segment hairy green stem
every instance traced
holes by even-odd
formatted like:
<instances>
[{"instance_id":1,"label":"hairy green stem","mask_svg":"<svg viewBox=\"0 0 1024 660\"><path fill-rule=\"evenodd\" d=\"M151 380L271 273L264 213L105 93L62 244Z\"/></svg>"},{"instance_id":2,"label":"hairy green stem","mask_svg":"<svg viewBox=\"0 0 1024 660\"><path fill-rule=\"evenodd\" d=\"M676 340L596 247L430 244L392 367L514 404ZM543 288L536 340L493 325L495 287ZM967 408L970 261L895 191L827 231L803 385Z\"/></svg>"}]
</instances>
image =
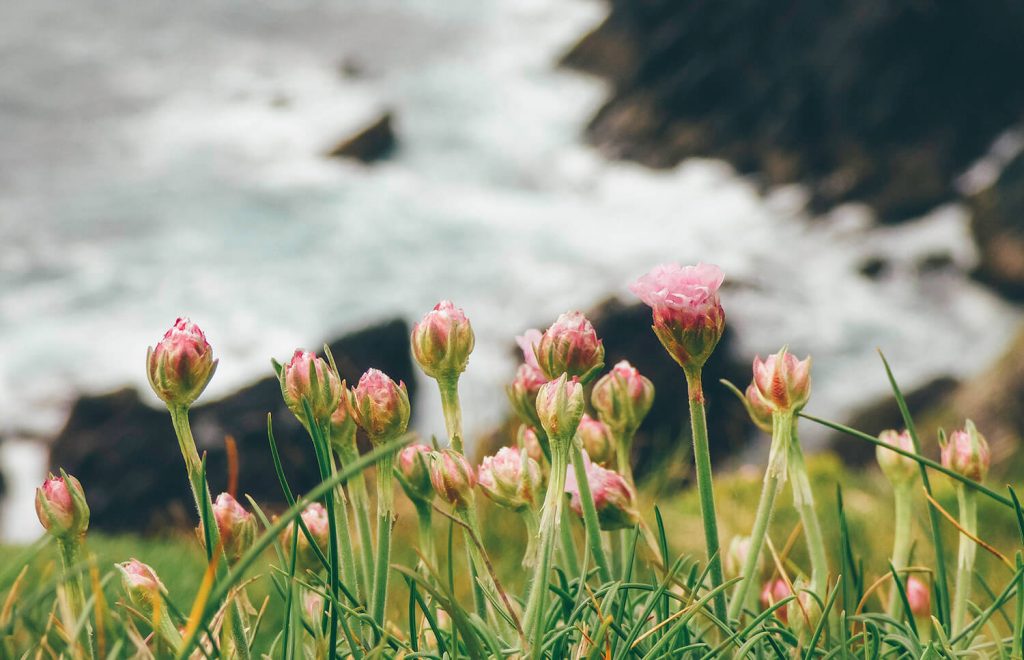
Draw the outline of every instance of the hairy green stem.
<instances>
[{"instance_id":1,"label":"hairy green stem","mask_svg":"<svg viewBox=\"0 0 1024 660\"><path fill-rule=\"evenodd\" d=\"M683 368L687 381L692 433L694 462L707 550L712 588L720 587L724 580L723 576L714 497L713 485L704 402L701 367ZM723 621L727 620L726 602L724 592L720 589L714 596L714 610L717 617Z\"/></svg>"},{"instance_id":2,"label":"hairy green stem","mask_svg":"<svg viewBox=\"0 0 1024 660\"><path fill-rule=\"evenodd\" d=\"M750 540L750 546L742 570L742 579L738 585L730 603L729 619L739 619L745 606L751 606L752 599L756 597L757 589L753 588L759 576L757 571L758 561L770 524L774 509L774 504L782 484L786 478L792 425L790 415L776 414L773 417L773 431L768 463L764 476L761 495Z\"/></svg>"},{"instance_id":3,"label":"hairy green stem","mask_svg":"<svg viewBox=\"0 0 1024 660\"><path fill-rule=\"evenodd\" d=\"M432 526L432 508L429 502L417 499L413 501L416 509L420 550L426 562L434 572L440 570L437 557L435 541ZM424 570L424 575L428 577L432 574L430 570Z\"/></svg>"},{"instance_id":4,"label":"hairy green stem","mask_svg":"<svg viewBox=\"0 0 1024 660\"><path fill-rule=\"evenodd\" d=\"M617 440L616 463L619 474L623 476L631 486L635 488L635 484L631 461L632 448L635 431L627 431L615 434Z\"/></svg>"},{"instance_id":5,"label":"hairy green stem","mask_svg":"<svg viewBox=\"0 0 1024 660\"><path fill-rule=\"evenodd\" d=\"M525 631L531 648L530 657L541 658L544 633L543 624L547 601L549 575L554 541L561 524L566 473L568 465L568 452L571 439L565 438L559 439L551 438L551 472L541 513L539 545L534 573L530 585L524 619L526 627Z\"/></svg>"},{"instance_id":6,"label":"hairy green stem","mask_svg":"<svg viewBox=\"0 0 1024 660\"><path fill-rule=\"evenodd\" d=\"M537 539L539 535L539 519L534 509L528 506L521 509L520 513L527 531L527 546L522 563L523 568L531 568L536 564L537 543ZM567 526L563 524L563 542L565 531ZM573 554L573 561L575 561L575 554ZM571 544L571 535L569 541Z\"/></svg>"},{"instance_id":7,"label":"hairy green stem","mask_svg":"<svg viewBox=\"0 0 1024 660\"><path fill-rule=\"evenodd\" d=\"M80 550L84 539L84 535L67 539L57 538L59 550L62 582L66 595L72 621L67 622L68 631L72 630L85 611L86 602L80 564ZM85 628L85 645L88 657L93 658L92 639L92 625L87 621Z\"/></svg>"},{"instance_id":8,"label":"hairy green stem","mask_svg":"<svg viewBox=\"0 0 1024 660\"><path fill-rule=\"evenodd\" d=\"M913 489L910 483L895 484L894 491L894 540L891 561L897 575L902 575L901 571L909 565L912 536L912 519ZM897 588L894 586L890 593L887 611L891 616L895 617L899 615L902 605Z\"/></svg>"},{"instance_id":9,"label":"hairy green stem","mask_svg":"<svg viewBox=\"0 0 1024 660\"><path fill-rule=\"evenodd\" d=\"M572 513L567 509L563 508L561 516L560 534L561 540L561 552L563 567L566 571L568 575L578 576L580 571L577 549L573 536L572 527ZM534 546L534 556L531 562L531 566L536 564L537 545L535 541ZM539 531L535 534L539 537Z\"/></svg>"},{"instance_id":10,"label":"hairy green stem","mask_svg":"<svg viewBox=\"0 0 1024 660\"><path fill-rule=\"evenodd\" d=\"M338 538L342 556L342 579L348 585L353 585L357 599L361 598L359 574L357 569L354 550L352 543L351 527L348 515L348 501L342 486L338 485L333 490L334 503L333 509ZM330 474L334 477L337 473L337 465L328 447L328 459L330 463Z\"/></svg>"},{"instance_id":11,"label":"hairy green stem","mask_svg":"<svg viewBox=\"0 0 1024 660\"><path fill-rule=\"evenodd\" d=\"M438 380L438 386L440 391L442 407L447 431L451 446L456 452L463 453L462 415L458 392L458 377L454 378Z\"/></svg>"},{"instance_id":12,"label":"hairy green stem","mask_svg":"<svg viewBox=\"0 0 1024 660\"><path fill-rule=\"evenodd\" d=\"M379 625L383 626L386 607L390 559L392 528L394 517L393 467L394 453L390 452L382 456L377 465L377 507L378 517L377 540L377 554L373 595L372 599L373 619Z\"/></svg>"},{"instance_id":13,"label":"hairy green stem","mask_svg":"<svg viewBox=\"0 0 1024 660\"><path fill-rule=\"evenodd\" d=\"M827 596L828 563L819 519L815 508L813 495L801 448L795 432L795 419L789 449L789 464L794 506L800 515L811 565L811 589L823 602Z\"/></svg>"},{"instance_id":14,"label":"hairy green stem","mask_svg":"<svg viewBox=\"0 0 1024 660\"><path fill-rule=\"evenodd\" d=\"M374 539L370 519L370 503L364 473L361 471L348 480L348 493L359 536L360 550L360 570L358 574L363 593L369 598L372 589L374 568ZM353 428L350 434L335 443L342 466L348 465L359 458L355 429Z\"/></svg>"},{"instance_id":15,"label":"hairy green stem","mask_svg":"<svg viewBox=\"0 0 1024 660\"><path fill-rule=\"evenodd\" d=\"M951 634L956 637L964 628L966 623L967 606L970 596L974 574L977 544L966 535L961 534L959 538L958 558L954 600L952 607ZM958 485L957 490L959 510L959 524L968 533L977 536L977 507L976 492L962 485Z\"/></svg>"},{"instance_id":16,"label":"hairy green stem","mask_svg":"<svg viewBox=\"0 0 1024 660\"><path fill-rule=\"evenodd\" d=\"M600 580L603 584L611 581L612 576L602 542L601 531L581 448L577 442L573 441L571 445L573 467L578 489L584 521L584 525L591 551L594 558Z\"/></svg>"}]
</instances>

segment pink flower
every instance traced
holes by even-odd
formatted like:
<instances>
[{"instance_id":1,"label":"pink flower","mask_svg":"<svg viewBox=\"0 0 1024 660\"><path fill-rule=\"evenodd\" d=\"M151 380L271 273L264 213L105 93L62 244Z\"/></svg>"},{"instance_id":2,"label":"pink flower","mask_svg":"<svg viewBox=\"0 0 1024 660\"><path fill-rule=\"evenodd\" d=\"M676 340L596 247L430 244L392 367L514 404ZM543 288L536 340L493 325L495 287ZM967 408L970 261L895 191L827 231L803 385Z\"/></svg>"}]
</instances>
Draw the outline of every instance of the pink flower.
<instances>
[{"instance_id":1,"label":"pink flower","mask_svg":"<svg viewBox=\"0 0 1024 660\"><path fill-rule=\"evenodd\" d=\"M924 581L915 576L910 576L907 581L906 588L906 596L913 616L917 618L927 618L931 616L931 591Z\"/></svg>"},{"instance_id":2,"label":"pink flower","mask_svg":"<svg viewBox=\"0 0 1024 660\"><path fill-rule=\"evenodd\" d=\"M521 425L518 432L517 436L521 436L519 439L521 445L528 456L540 465L544 460L544 451L541 445L535 429L526 425Z\"/></svg>"},{"instance_id":3,"label":"pink flower","mask_svg":"<svg viewBox=\"0 0 1024 660\"><path fill-rule=\"evenodd\" d=\"M630 286L631 291L652 309L655 333L671 356L684 368L702 366L716 346L724 329L724 312L720 303L718 291L724 279L722 271L716 266L700 263L695 266L681 266L675 263L657 266Z\"/></svg>"},{"instance_id":4,"label":"pink flower","mask_svg":"<svg viewBox=\"0 0 1024 660\"><path fill-rule=\"evenodd\" d=\"M585 408L582 385L574 379L569 380L564 373L558 380L551 381L540 388L536 401L536 411L539 420L550 440L571 440L577 429Z\"/></svg>"},{"instance_id":5,"label":"pink flower","mask_svg":"<svg viewBox=\"0 0 1024 660\"><path fill-rule=\"evenodd\" d=\"M449 379L456 378L465 370L475 342L473 330L462 309L458 308L450 301L444 300L439 303L414 326L411 339L411 344L414 357L426 374L434 379Z\"/></svg>"},{"instance_id":6,"label":"pink flower","mask_svg":"<svg viewBox=\"0 0 1024 660\"><path fill-rule=\"evenodd\" d=\"M615 441L610 428L603 422L592 418L584 413L577 430L577 435L582 442L583 448L593 461L599 464L606 465L615 458Z\"/></svg>"},{"instance_id":7,"label":"pink flower","mask_svg":"<svg viewBox=\"0 0 1024 660\"><path fill-rule=\"evenodd\" d=\"M601 529L612 530L633 527L639 523L639 515L636 509L636 494L624 477L612 470L604 468L594 463L584 453L585 471ZM571 495L570 508L579 516L583 516L582 501L574 469L571 465L567 470L565 485L565 492Z\"/></svg>"},{"instance_id":8,"label":"pink flower","mask_svg":"<svg viewBox=\"0 0 1024 660\"><path fill-rule=\"evenodd\" d=\"M917 462L913 459L879 446L876 449L876 458L879 465L886 477L893 485L911 484L919 477L919 467ZM879 435L879 440L887 444L912 453L915 452L913 441L908 431L884 430Z\"/></svg>"},{"instance_id":9,"label":"pink flower","mask_svg":"<svg viewBox=\"0 0 1024 660\"><path fill-rule=\"evenodd\" d=\"M965 429L952 432L940 449L941 462L943 466L963 476L979 482L983 481L989 470L991 459L991 453L987 442L983 435L979 432L971 420L967 420Z\"/></svg>"},{"instance_id":10,"label":"pink flower","mask_svg":"<svg viewBox=\"0 0 1024 660\"><path fill-rule=\"evenodd\" d=\"M403 382L397 383L380 370L370 369L362 375L356 388L352 390L351 411L358 425L365 430L373 442L381 442L397 437L407 430L410 414L410 407L407 390Z\"/></svg>"},{"instance_id":11,"label":"pink flower","mask_svg":"<svg viewBox=\"0 0 1024 660\"><path fill-rule=\"evenodd\" d=\"M56 538L67 538L83 535L88 527L90 513L81 484L76 478L61 471L61 476L50 475L40 488L36 489L35 506L38 518L43 527Z\"/></svg>"},{"instance_id":12,"label":"pink flower","mask_svg":"<svg viewBox=\"0 0 1024 660\"><path fill-rule=\"evenodd\" d=\"M415 501L429 501L433 495L433 489L430 477L429 466L429 458L432 450L426 445L417 443L406 446L399 452L395 466L405 482L400 481L408 496Z\"/></svg>"},{"instance_id":13,"label":"pink flower","mask_svg":"<svg viewBox=\"0 0 1024 660\"><path fill-rule=\"evenodd\" d=\"M561 315L548 329L534 346L537 361L540 371L550 380L556 379L563 374L577 378L582 382L587 382L600 371L604 363L604 348L589 320L581 312L569 312Z\"/></svg>"},{"instance_id":14,"label":"pink flower","mask_svg":"<svg viewBox=\"0 0 1024 660\"><path fill-rule=\"evenodd\" d=\"M295 541L297 566L304 569L310 569L320 566L319 559L302 530L292 521L281 533L279 539L288 559L292 546L294 537ZM330 525L327 512L324 506L318 502L312 502L306 506L300 515L301 519L321 552L326 555L329 547L330 531Z\"/></svg>"},{"instance_id":15,"label":"pink flower","mask_svg":"<svg viewBox=\"0 0 1024 660\"><path fill-rule=\"evenodd\" d=\"M199 397L213 376L217 363L213 358L212 349L201 329L186 318L178 318L157 345L147 350L147 375L152 388L159 398L169 406L189 406Z\"/></svg>"},{"instance_id":16,"label":"pink flower","mask_svg":"<svg viewBox=\"0 0 1024 660\"><path fill-rule=\"evenodd\" d=\"M476 484L476 474L472 467L463 455L451 449L445 449L430 453L430 478L434 489L438 496L456 508L464 508L469 506L473 499L473 489Z\"/></svg>"},{"instance_id":17,"label":"pink flower","mask_svg":"<svg viewBox=\"0 0 1024 660\"><path fill-rule=\"evenodd\" d=\"M615 365L610 372L602 377L595 383L591 396L591 401L602 422L621 435L633 435L653 404L654 394L654 387L651 381L641 375L628 361L622 360Z\"/></svg>"},{"instance_id":18,"label":"pink flower","mask_svg":"<svg viewBox=\"0 0 1024 660\"><path fill-rule=\"evenodd\" d=\"M765 583L760 596L760 602L763 609L767 609L773 605L792 595L792 592L786 581L781 578L776 578ZM784 623L788 622L788 607L782 607L775 610L774 614L778 619Z\"/></svg>"},{"instance_id":19,"label":"pink flower","mask_svg":"<svg viewBox=\"0 0 1024 660\"><path fill-rule=\"evenodd\" d=\"M777 412L797 412L803 408L809 398L811 383L810 373L811 358L800 360L784 349L762 361L758 355L753 362L753 383L766 404Z\"/></svg>"},{"instance_id":20,"label":"pink flower","mask_svg":"<svg viewBox=\"0 0 1024 660\"><path fill-rule=\"evenodd\" d=\"M250 513L232 496L225 492L218 495L213 505L213 514L215 519L226 556L233 561L238 559L252 544L256 535L256 524L255 517Z\"/></svg>"},{"instance_id":21,"label":"pink flower","mask_svg":"<svg viewBox=\"0 0 1024 660\"><path fill-rule=\"evenodd\" d=\"M162 593L166 593L166 589L155 571L149 565L133 558L128 561L115 565L122 574L122 584L134 603L147 603L152 604Z\"/></svg>"},{"instance_id":22,"label":"pink flower","mask_svg":"<svg viewBox=\"0 0 1024 660\"><path fill-rule=\"evenodd\" d=\"M535 504L541 483L541 471L537 461L521 453L519 449L514 447L502 447L495 455L485 457L478 469L478 484L487 496L499 505L515 510L519 510Z\"/></svg>"},{"instance_id":23,"label":"pink flower","mask_svg":"<svg viewBox=\"0 0 1024 660\"><path fill-rule=\"evenodd\" d=\"M540 330L531 328L526 330L522 335L516 337L516 342L522 350L525 364L539 372L540 368L537 358L536 351L536 347L540 342L543 334Z\"/></svg>"},{"instance_id":24,"label":"pink flower","mask_svg":"<svg viewBox=\"0 0 1024 660\"><path fill-rule=\"evenodd\" d=\"M302 403L304 399L309 403L315 422L321 425L327 422L337 410L342 396L342 386L338 376L323 359L318 357L312 352L296 349L291 360L280 369L279 376L283 399L288 407L303 425L307 425L307 417Z\"/></svg>"}]
</instances>

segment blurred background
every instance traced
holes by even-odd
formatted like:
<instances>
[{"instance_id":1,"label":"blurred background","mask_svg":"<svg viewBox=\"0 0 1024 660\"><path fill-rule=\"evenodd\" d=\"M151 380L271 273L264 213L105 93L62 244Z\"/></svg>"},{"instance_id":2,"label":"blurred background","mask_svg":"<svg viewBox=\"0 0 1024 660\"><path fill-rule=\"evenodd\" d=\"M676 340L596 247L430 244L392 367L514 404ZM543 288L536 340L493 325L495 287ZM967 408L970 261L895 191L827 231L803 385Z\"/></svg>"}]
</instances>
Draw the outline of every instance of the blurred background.
<instances>
[{"instance_id":1,"label":"blurred background","mask_svg":"<svg viewBox=\"0 0 1024 660\"><path fill-rule=\"evenodd\" d=\"M648 315L627 292L628 283L657 263L709 261L725 269L729 332L708 378L717 464L730 468L757 461L765 448L716 378L747 382L751 356L789 347L815 359L811 412L876 432L899 421L876 350L883 349L917 412L938 425L973 416L1001 454L1010 455L1023 428L1024 342L1017 340L1024 294L1024 88L1024 4L1007 0L680 3L668 0L369 0L184 3L38 0L6 5L0 25L0 436L0 540L23 541L39 535L31 500L47 469L62 466L83 480L97 529L151 529L188 520L188 496L170 423L145 383L143 356L180 314L204 328L221 364L194 417L197 440L210 454L211 482L223 482L223 435L234 434L242 452L241 490L263 499L279 497L266 446L266 413L270 411L297 484L313 479L312 453L270 379L270 359L331 342L350 381L368 366L381 366L413 388L415 426L425 437L444 431L435 390L409 362L408 327L442 297L462 305L473 322L478 344L461 386L468 434L482 448L510 425L504 389L518 362L512 337L574 308L591 312L613 361L625 356L656 378L659 402L635 457L639 465L686 446L681 378L650 334ZM872 454L806 424L807 443L834 449L852 465Z\"/></svg>"}]
</instances>

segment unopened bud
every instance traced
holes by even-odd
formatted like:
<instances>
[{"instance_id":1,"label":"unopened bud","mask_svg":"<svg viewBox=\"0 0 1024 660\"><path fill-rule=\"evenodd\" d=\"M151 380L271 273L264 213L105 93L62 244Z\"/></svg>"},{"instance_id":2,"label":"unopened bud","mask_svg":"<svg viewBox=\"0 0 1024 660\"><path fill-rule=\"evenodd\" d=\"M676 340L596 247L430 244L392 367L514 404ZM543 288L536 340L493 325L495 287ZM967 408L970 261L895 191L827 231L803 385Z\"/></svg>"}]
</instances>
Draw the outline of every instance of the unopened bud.
<instances>
[{"instance_id":1,"label":"unopened bud","mask_svg":"<svg viewBox=\"0 0 1024 660\"><path fill-rule=\"evenodd\" d=\"M788 413L797 413L803 408L809 398L811 383L810 373L811 359L799 360L785 348L763 360L756 356L753 363L753 383L766 404L775 412Z\"/></svg>"},{"instance_id":2,"label":"unopened bud","mask_svg":"<svg viewBox=\"0 0 1024 660\"><path fill-rule=\"evenodd\" d=\"M322 428L336 411L342 396L342 388L340 378L323 359L308 351L297 349L288 363L282 366L276 364L283 398L287 406L305 427L307 423L307 418L302 401L307 401L315 423Z\"/></svg>"},{"instance_id":3,"label":"unopened bud","mask_svg":"<svg viewBox=\"0 0 1024 660\"><path fill-rule=\"evenodd\" d=\"M591 396L591 402L598 414L601 421L617 433L622 435L635 433L652 406L654 398L654 387L650 380L642 376L628 361L622 360L615 365L609 373L603 376L595 383Z\"/></svg>"},{"instance_id":4,"label":"unopened bud","mask_svg":"<svg viewBox=\"0 0 1024 660\"><path fill-rule=\"evenodd\" d=\"M410 407L407 389L404 383L397 383L380 370L370 369L362 375L357 386L352 390L351 401L351 411L358 425L366 431L371 441L377 443L392 439L404 433L407 429L410 415Z\"/></svg>"},{"instance_id":5,"label":"unopened bud","mask_svg":"<svg viewBox=\"0 0 1024 660\"><path fill-rule=\"evenodd\" d=\"M417 362L427 375L437 380L454 379L465 370L475 342L474 334L470 323L462 310L446 300L439 303L414 326L411 339L412 352Z\"/></svg>"},{"instance_id":6,"label":"unopened bud","mask_svg":"<svg viewBox=\"0 0 1024 660\"><path fill-rule=\"evenodd\" d=\"M577 429L585 409L582 385L574 380L570 381L564 373L559 379L550 382L541 387L537 397L537 411L538 417L550 440L560 439L571 440Z\"/></svg>"},{"instance_id":7,"label":"unopened bud","mask_svg":"<svg viewBox=\"0 0 1024 660\"><path fill-rule=\"evenodd\" d=\"M881 446L876 446L876 458L879 465L888 480L895 486L913 484L919 476L920 470L916 460ZM879 435L879 440L891 446L911 452L915 451L913 441L908 431L884 430Z\"/></svg>"},{"instance_id":8,"label":"unopened bud","mask_svg":"<svg viewBox=\"0 0 1024 660\"><path fill-rule=\"evenodd\" d=\"M941 448L941 462L943 466L963 476L978 482L984 481L990 467L991 455L987 441L977 429L971 420L967 420L965 429L952 432Z\"/></svg>"},{"instance_id":9,"label":"unopened bud","mask_svg":"<svg viewBox=\"0 0 1024 660\"><path fill-rule=\"evenodd\" d=\"M581 441L583 448L594 462L606 466L611 464L615 458L615 440L611 430L604 422L591 418L588 414L583 414L577 430L577 436Z\"/></svg>"},{"instance_id":10,"label":"unopened bud","mask_svg":"<svg viewBox=\"0 0 1024 660\"><path fill-rule=\"evenodd\" d=\"M406 446L398 454L395 465L400 477L399 481L409 498L416 502L428 502L433 498L434 492L430 476L429 462L431 450L428 446L419 443Z\"/></svg>"},{"instance_id":11,"label":"unopened bud","mask_svg":"<svg viewBox=\"0 0 1024 660\"><path fill-rule=\"evenodd\" d=\"M147 350L147 375L153 391L169 406L190 406L206 388L216 369L217 361L213 359L212 349L201 329L187 318L178 318L157 345Z\"/></svg>"},{"instance_id":12,"label":"unopened bud","mask_svg":"<svg viewBox=\"0 0 1024 660\"><path fill-rule=\"evenodd\" d=\"M466 508L473 502L473 490L476 484L476 476L475 471L462 454L450 449L444 449L430 453L430 477L434 490L440 498L457 508Z\"/></svg>"},{"instance_id":13,"label":"unopened bud","mask_svg":"<svg viewBox=\"0 0 1024 660\"><path fill-rule=\"evenodd\" d=\"M503 447L493 456L488 456L483 459L478 469L478 483L480 487L489 498L501 506L515 510L521 510L535 505L541 485L541 469L537 462L515 447Z\"/></svg>"},{"instance_id":14,"label":"unopened bud","mask_svg":"<svg viewBox=\"0 0 1024 660\"><path fill-rule=\"evenodd\" d=\"M90 511L80 482L74 477L61 470L61 476L51 475L36 491L35 506L38 518L43 527L55 538L70 539L84 535L89 525Z\"/></svg>"}]
</instances>

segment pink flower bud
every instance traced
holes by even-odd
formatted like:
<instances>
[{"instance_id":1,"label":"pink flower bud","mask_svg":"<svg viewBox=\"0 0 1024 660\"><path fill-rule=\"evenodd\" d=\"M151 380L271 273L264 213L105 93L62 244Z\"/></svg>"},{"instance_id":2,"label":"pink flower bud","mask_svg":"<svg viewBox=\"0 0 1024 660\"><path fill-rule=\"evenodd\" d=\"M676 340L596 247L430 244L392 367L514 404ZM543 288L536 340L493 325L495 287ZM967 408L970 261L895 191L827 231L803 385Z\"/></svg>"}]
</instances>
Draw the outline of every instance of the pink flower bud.
<instances>
[{"instance_id":1,"label":"pink flower bud","mask_svg":"<svg viewBox=\"0 0 1024 660\"><path fill-rule=\"evenodd\" d=\"M425 373L432 378L440 380L457 378L466 368L470 354L474 347L475 339L471 325L461 308L456 307L451 301L445 300L439 303L413 327L411 342L413 355Z\"/></svg>"},{"instance_id":2,"label":"pink flower bud","mask_svg":"<svg viewBox=\"0 0 1024 660\"><path fill-rule=\"evenodd\" d=\"M782 578L776 578L765 583L760 596L760 603L763 609L767 609L773 605L792 595L790 588ZM788 607L782 607L775 610L775 616L784 623L788 622Z\"/></svg>"},{"instance_id":3,"label":"pink flower bud","mask_svg":"<svg viewBox=\"0 0 1024 660\"><path fill-rule=\"evenodd\" d=\"M515 378L505 390L515 411L523 422L532 426L541 426L536 409L536 401L539 390L547 381L541 372L536 368L528 364L521 364L517 371Z\"/></svg>"},{"instance_id":4,"label":"pink flower bud","mask_svg":"<svg viewBox=\"0 0 1024 660\"><path fill-rule=\"evenodd\" d=\"M595 383L591 396L591 401L601 420L617 433L624 435L631 435L636 431L652 406L654 395L654 387L651 381L641 375L628 361L622 360L616 364L610 372L602 377ZM601 461L592 454L595 460Z\"/></svg>"},{"instance_id":5,"label":"pink flower bud","mask_svg":"<svg viewBox=\"0 0 1024 660\"><path fill-rule=\"evenodd\" d=\"M430 475L429 463L431 450L427 445L417 443L406 446L399 452L396 463L396 467L401 478L400 483L410 499L416 502L429 502L432 498L434 493Z\"/></svg>"},{"instance_id":6,"label":"pink flower bud","mask_svg":"<svg viewBox=\"0 0 1024 660\"><path fill-rule=\"evenodd\" d=\"M347 382L343 378L340 382L340 393L339 401L329 420L330 442L337 449L346 449L354 446L355 442L356 424L349 408L349 400Z\"/></svg>"},{"instance_id":7,"label":"pink flower bud","mask_svg":"<svg viewBox=\"0 0 1024 660\"><path fill-rule=\"evenodd\" d=\"M536 432L533 428L526 425L520 425L517 435L517 439L518 443L531 459L532 459L542 466L545 460L544 452Z\"/></svg>"},{"instance_id":8,"label":"pink flower bud","mask_svg":"<svg viewBox=\"0 0 1024 660\"><path fill-rule=\"evenodd\" d=\"M128 561L114 565L122 573L122 583L132 602L151 606L160 598L161 594L166 593L166 589L155 571L150 566L133 558Z\"/></svg>"},{"instance_id":9,"label":"pink flower bud","mask_svg":"<svg viewBox=\"0 0 1024 660\"><path fill-rule=\"evenodd\" d=\"M564 313L553 323L534 346L538 366L541 372L550 380L556 379L563 374L576 378L585 383L598 374L604 363L604 348L589 320L580 312Z\"/></svg>"},{"instance_id":10,"label":"pink flower bud","mask_svg":"<svg viewBox=\"0 0 1024 660\"><path fill-rule=\"evenodd\" d=\"M725 573L728 579L741 576L750 552L752 541L750 536L734 536L731 541L727 551L724 556L723 567ZM761 572L763 563L763 558L760 554L757 559L756 570L759 574Z\"/></svg>"},{"instance_id":11,"label":"pink flower bud","mask_svg":"<svg viewBox=\"0 0 1024 660\"><path fill-rule=\"evenodd\" d=\"M585 409L582 385L574 379L570 381L564 373L558 380L551 381L540 388L537 398L537 414L540 422L550 440L572 440Z\"/></svg>"},{"instance_id":12,"label":"pink flower bud","mask_svg":"<svg viewBox=\"0 0 1024 660\"><path fill-rule=\"evenodd\" d=\"M290 361L278 369L279 379L283 398L287 406L304 426L307 426L307 418L302 401L307 401L316 424L322 428L337 410L342 396L342 384L338 376L322 358L318 358L313 352L296 349Z\"/></svg>"},{"instance_id":13,"label":"pink flower bud","mask_svg":"<svg viewBox=\"0 0 1024 660\"><path fill-rule=\"evenodd\" d=\"M594 463L584 453L585 469L589 486L601 529L608 531L633 527L639 523L639 515L636 509L636 493L624 477L612 470L604 468ZM579 516L583 516L582 501L574 469L571 465L567 470L565 488L565 492L571 495L570 508Z\"/></svg>"},{"instance_id":14,"label":"pink flower bud","mask_svg":"<svg viewBox=\"0 0 1024 660\"><path fill-rule=\"evenodd\" d=\"M225 554L229 560L235 561L245 553L251 546L255 538L257 529L255 517L250 513L233 497L225 492L218 495L213 505L213 513L218 529Z\"/></svg>"},{"instance_id":15,"label":"pink flower bud","mask_svg":"<svg viewBox=\"0 0 1024 660\"><path fill-rule=\"evenodd\" d=\"M719 298L718 290L724 278L722 271L716 266L700 263L695 266L681 266L677 264L659 265L637 280L630 288L643 302L652 308L654 332L670 355L685 369L701 367L710 356L724 331L725 317Z\"/></svg>"},{"instance_id":16,"label":"pink flower bud","mask_svg":"<svg viewBox=\"0 0 1024 660\"><path fill-rule=\"evenodd\" d=\"M178 318L157 345L147 350L147 375L152 388L159 398L169 406L190 406L206 388L216 369L217 361L213 359L212 349L201 329L186 318Z\"/></svg>"},{"instance_id":17,"label":"pink flower bud","mask_svg":"<svg viewBox=\"0 0 1024 660\"><path fill-rule=\"evenodd\" d=\"M769 403L761 396L760 392L755 384L751 383L745 391L744 404L751 419L758 428L768 433L772 433L773 427L773 409Z\"/></svg>"},{"instance_id":18,"label":"pink flower bud","mask_svg":"<svg viewBox=\"0 0 1024 660\"><path fill-rule=\"evenodd\" d=\"M963 476L979 482L984 480L990 467L991 455L987 441L977 429L971 420L967 420L965 429L957 430L950 434L946 441L940 448L941 462L943 466Z\"/></svg>"},{"instance_id":19,"label":"pink flower bud","mask_svg":"<svg viewBox=\"0 0 1024 660\"><path fill-rule=\"evenodd\" d=\"M90 511L80 482L74 477L67 474L62 470L59 477L50 474L48 479L36 490L35 505L38 518L43 527L54 537L65 539L84 536L89 524Z\"/></svg>"},{"instance_id":20,"label":"pink flower bud","mask_svg":"<svg viewBox=\"0 0 1024 660\"><path fill-rule=\"evenodd\" d=\"M916 618L923 619L928 619L931 615L931 592L927 584L922 580L915 576L910 576L907 581L906 588L906 594L912 615Z\"/></svg>"},{"instance_id":21,"label":"pink flower bud","mask_svg":"<svg viewBox=\"0 0 1024 660\"><path fill-rule=\"evenodd\" d=\"M615 441L611 429L604 423L584 414L578 426L577 433L587 454L595 462L602 465L609 465L615 459Z\"/></svg>"},{"instance_id":22,"label":"pink flower bud","mask_svg":"<svg viewBox=\"0 0 1024 660\"><path fill-rule=\"evenodd\" d=\"M784 349L762 361L758 355L753 361L753 383L764 402L775 412L795 413L802 409L809 398L811 382L810 375L811 357L800 360Z\"/></svg>"},{"instance_id":23,"label":"pink flower bud","mask_svg":"<svg viewBox=\"0 0 1024 660\"><path fill-rule=\"evenodd\" d=\"M503 447L493 456L488 456L483 459L478 469L478 484L489 498L501 506L515 510L520 510L535 505L541 484L541 471L538 463L517 448L511 447Z\"/></svg>"},{"instance_id":24,"label":"pink flower bud","mask_svg":"<svg viewBox=\"0 0 1024 660\"><path fill-rule=\"evenodd\" d=\"M314 569L321 565L318 556L300 527L293 521L282 531L279 540L285 552L286 560L290 559L293 537L296 537L296 564L299 569ZM329 548L330 532L330 525L327 512L324 506L318 502L313 502L306 506L300 516L302 520L319 549L326 556Z\"/></svg>"},{"instance_id":25,"label":"pink flower bud","mask_svg":"<svg viewBox=\"0 0 1024 660\"><path fill-rule=\"evenodd\" d=\"M350 409L357 424L366 431L372 442L378 443L393 439L405 432L408 426L410 414L410 404L405 383L397 383L380 370L370 369L362 375L357 386L352 391Z\"/></svg>"},{"instance_id":26,"label":"pink flower bud","mask_svg":"<svg viewBox=\"0 0 1024 660\"><path fill-rule=\"evenodd\" d=\"M880 446L876 446L876 458L879 465L886 477L894 486L913 484L919 476L920 472L918 464L915 460ZM908 431L899 432L892 430L884 430L879 436L879 440L887 444L907 451L914 452L913 441Z\"/></svg>"},{"instance_id":27,"label":"pink flower bud","mask_svg":"<svg viewBox=\"0 0 1024 660\"><path fill-rule=\"evenodd\" d=\"M476 484L476 475L472 467L463 455L451 449L444 449L430 453L430 477L434 490L438 496L456 508L466 508L473 502L473 489Z\"/></svg>"}]
</instances>

